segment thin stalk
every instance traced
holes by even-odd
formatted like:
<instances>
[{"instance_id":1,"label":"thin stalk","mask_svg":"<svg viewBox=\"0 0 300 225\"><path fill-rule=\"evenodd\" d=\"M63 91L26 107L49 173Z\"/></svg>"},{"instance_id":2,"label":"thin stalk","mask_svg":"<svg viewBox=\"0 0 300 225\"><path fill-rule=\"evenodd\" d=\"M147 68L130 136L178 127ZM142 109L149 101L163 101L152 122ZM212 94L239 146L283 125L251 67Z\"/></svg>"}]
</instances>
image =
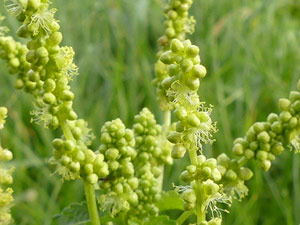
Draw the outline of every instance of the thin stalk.
<instances>
[{"instance_id":1,"label":"thin stalk","mask_svg":"<svg viewBox=\"0 0 300 225\"><path fill-rule=\"evenodd\" d=\"M243 166L248 160L244 155L243 158L242 156L238 162L239 166Z\"/></svg>"},{"instance_id":2,"label":"thin stalk","mask_svg":"<svg viewBox=\"0 0 300 225\"><path fill-rule=\"evenodd\" d=\"M184 223L186 219L187 220L190 216L190 214L191 216L193 212L191 211L187 211L183 212L177 220L176 219L177 225L180 225Z\"/></svg>"},{"instance_id":3,"label":"thin stalk","mask_svg":"<svg viewBox=\"0 0 300 225\"><path fill-rule=\"evenodd\" d=\"M189 157L192 165L197 165L197 149L196 148L192 148L190 149L189 150Z\"/></svg>"},{"instance_id":4,"label":"thin stalk","mask_svg":"<svg viewBox=\"0 0 300 225\"><path fill-rule=\"evenodd\" d=\"M166 139L169 128L171 124L171 111L169 110L164 112L164 119L162 131L163 139ZM161 174L158 179L158 184L159 190L162 190L163 186L164 170L164 165L162 165L160 166L161 172Z\"/></svg>"},{"instance_id":5,"label":"thin stalk","mask_svg":"<svg viewBox=\"0 0 300 225\"><path fill-rule=\"evenodd\" d=\"M205 209L202 209L202 205L203 207L205 193L204 192L204 188L200 181L197 181L196 183L196 187L195 189L197 197L197 201L196 205L197 205L196 209L197 213L196 212L197 218L197 223L199 223L203 221L206 221L206 214Z\"/></svg>"},{"instance_id":6,"label":"thin stalk","mask_svg":"<svg viewBox=\"0 0 300 225\"><path fill-rule=\"evenodd\" d=\"M95 191L93 185L89 184L89 183L84 181L84 184L86 197L88 209L91 221L91 225L101 225L98 213L96 201L95 195Z\"/></svg>"}]
</instances>

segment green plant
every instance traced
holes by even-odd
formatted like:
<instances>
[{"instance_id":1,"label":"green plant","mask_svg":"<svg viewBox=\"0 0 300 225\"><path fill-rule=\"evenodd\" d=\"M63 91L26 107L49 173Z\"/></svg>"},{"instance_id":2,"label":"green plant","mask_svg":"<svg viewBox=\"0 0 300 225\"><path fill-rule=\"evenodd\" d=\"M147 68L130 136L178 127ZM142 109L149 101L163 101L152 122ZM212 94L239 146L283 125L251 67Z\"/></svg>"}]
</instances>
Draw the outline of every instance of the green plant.
<instances>
[{"instance_id":1,"label":"green plant","mask_svg":"<svg viewBox=\"0 0 300 225\"><path fill-rule=\"evenodd\" d=\"M78 118L72 107L74 95L70 90L69 82L73 76L78 74L77 68L73 63L74 51L69 47L59 47L63 35L59 31L59 24L54 18L55 10L50 9L48 0L27 0L22 1L5 1L8 11L16 16L22 24L17 32L18 36L30 39L25 46L10 37L0 37L1 58L7 61L10 73L17 74L16 87L33 95L35 108L32 113L33 121L43 123L45 127L52 129L61 127L63 134L61 138L53 140L53 157L48 161L56 167L56 172L67 180L82 179L86 190L87 205L92 224L100 224L100 220L104 222L113 222L117 224L153 224L159 222L165 224L176 224L176 222L162 216L153 217L149 215L158 215L159 206L167 199L161 192L164 164L172 164L172 159L182 158L188 152L191 163L179 177L188 185L175 187L184 202L184 213L177 219L177 225L182 223L193 214L197 215L197 224L221 224L221 208L216 204L223 203L230 205L233 196L241 198L247 194L247 188L243 183L252 177L252 171L243 166L251 158L257 159L264 170L269 170L272 160L283 151L285 146L292 145L297 151L299 147L299 83L296 91L291 93L289 99L281 99L279 103L280 115L271 114L265 123L256 123L250 128L245 137L237 139L234 143L233 152L238 157L231 159L223 153L219 157L206 159L202 152L202 145L212 143L216 125L209 116L213 108L202 103L197 93L200 86L200 80L206 76L206 68L200 64L199 48L186 39L185 34L193 31L194 21L187 12L193 1L170 1L165 11L166 19L166 34L159 39L161 48L155 69L156 75L155 83L161 108L166 116L162 127L156 124L154 117L149 110L144 109L135 117L133 130L126 128L120 119L105 123L101 131L101 144L97 151L92 151L89 147L94 136L84 120ZM102 210L109 213L99 219L95 198L94 188L100 189L99 202ZM171 125L171 111L175 112L176 122ZM178 209L182 202L177 194L173 194L173 199L178 198ZM63 212L57 221L62 221L67 214ZM70 210L82 207L72 205Z\"/></svg>"}]
</instances>

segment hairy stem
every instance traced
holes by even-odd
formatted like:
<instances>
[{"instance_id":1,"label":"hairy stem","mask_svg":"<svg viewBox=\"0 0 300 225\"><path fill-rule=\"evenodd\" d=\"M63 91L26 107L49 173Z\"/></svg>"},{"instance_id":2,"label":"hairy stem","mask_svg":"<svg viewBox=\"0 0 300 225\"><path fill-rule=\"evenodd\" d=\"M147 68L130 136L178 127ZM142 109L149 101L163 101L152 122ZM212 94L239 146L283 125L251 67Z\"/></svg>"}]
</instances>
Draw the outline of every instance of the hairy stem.
<instances>
[{"instance_id":1,"label":"hairy stem","mask_svg":"<svg viewBox=\"0 0 300 225\"><path fill-rule=\"evenodd\" d=\"M176 221L178 225L180 225L184 223L185 221L185 220L189 219L187 218L191 216L189 215L192 215L193 212L191 211L185 211L185 213L184 211Z\"/></svg>"},{"instance_id":2,"label":"hairy stem","mask_svg":"<svg viewBox=\"0 0 300 225\"><path fill-rule=\"evenodd\" d=\"M163 126L162 130L163 128L162 134L164 139L166 139L167 134L170 126L171 124L171 110L170 112L169 110L164 112L164 121ZM158 179L158 186L161 191L163 187L164 170L164 165L161 165L161 174Z\"/></svg>"},{"instance_id":3,"label":"hairy stem","mask_svg":"<svg viewBox=\"0 0 300 225\"><path fill-rule=\"evenodd\" d=\"M101 225L98 213L96 201L95 196L95 191L93 185L89 184L88 182L84 181L84 184L86 197L88 209L91 221L91 225Z\"/></svg>"}]
</instances>

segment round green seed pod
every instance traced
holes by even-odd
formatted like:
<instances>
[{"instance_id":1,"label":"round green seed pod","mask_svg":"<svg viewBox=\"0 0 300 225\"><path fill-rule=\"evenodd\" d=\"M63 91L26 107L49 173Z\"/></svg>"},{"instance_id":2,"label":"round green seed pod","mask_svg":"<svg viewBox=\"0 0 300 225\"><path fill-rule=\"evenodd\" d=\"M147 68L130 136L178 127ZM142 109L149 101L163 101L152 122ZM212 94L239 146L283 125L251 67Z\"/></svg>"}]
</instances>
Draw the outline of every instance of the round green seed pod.
<instances>
[{"instance_id":1,"label":"round green seed pod","mask_svg":"<svg viewBox=\"0 0 300 225\"><path fill-rule=\"evenodd\" d=\"M88 175L87 180L90 184L96 184L98 181L98 176L96 174L92 173L93 174Z\"/></svg>"},{"instance_id":2,"label":"round green seed pod","mask_svg":"<svg viewBox=\"0 0 300 225\"><path fill-rule=\"evenodd\" d=\"M261 132L260 132L257 137L258 140L263 143L268 143L270 141L270 137L269 134L265 131Z\"/></svg>"},{"instance_id":3,"label":"round green seed pod","mask_svg":"<svg viewBox=\"0 0 300 225\"><path fill-rule=\"evenodd\" d=\"M236 144L235 144L232 150L234 154L240 156L244 154L244 150L242 144L238 143Z\"/></svg>"},{"instance_id":4,"label":"round green seed pod","mask_svg":"<svg viewBox=\"0 0 300 225\"><path fill-rule=\"evenodd\" d=\"M237 175L236 172L230 169L226 171L225 176L226 179L233 181L237 179Z\"/></svg>"},{"instance_id":5,"label":"round green seed pod","mask_svg":"<svg viewBox=\"0 0 300 225\"><path fill-rule=\"evenodd\" d=\"M290 107L291 103L289 99L281 98L280 100L279 98L278 105L279 109L282 111L288 111Z\"/></svg>"},{"instance_id":6,"label":"round green seed pod","mask_svg":"<svg viewBox=\"0 0 300 225\"><path fill-rule=\"evenodd\" d=\"M273 113L269 114L269 116L267 117L267 121L272 124L273 123L279 120L279 118L277 114Z\"/></svg>"},{"instance_id":7,"label":"round green seed pod","mask_svg":"<svg viewBox=\"0 0 300 225\"><path fill-rule=\"evenodd\" d=\"M241 179L244 180L248 180L252 178L253 174L253 173L250 169L243 167L242 166L239 170L239 174L238 174Z\"/></svg>"},{"instance_id":8,"label":"round green seed pod","mask_svg":"<svg viewBox=\"0 0 300 225\"><path fill-rule=\"evenodd\" d=\"M280 155L284 150L284 148L282 144L278 143L274 145L273 145L271 149L271 152L275 155Z\"/></svg>"},{"instance_id":9,"label":"round green seed pod","mask_svg":"<svg viewBox=\"0 0 300 225\"><path fill-rule=\"evenodd\" d=\"M271 126L271 129L274 133L279 134L282 132L283 126L282 128L282 123L279 121L274 122Z\"/></svg>"},{"instance_id":10,"label":"round green seed pod","mask_svg":"<svg viewBox=\"0 0 300 225\"><path fill-rule=\"evenodd\" d=\"M43 97L43 101L47 104L52 105L56 103L56 98L54 94L50 93L45 93Z\"/></svg>"},{"instance_id":11,"label":"round green seed pod","mask_svg":"<svg viewBox=\"0 0 300 225\"><path fill-rule=\"evenodd\" d=\"M264 171L268 171L270 169L271 165L271 161L267 160L262 160L264 161L260 161L260 165Z\"/></svg>"},{"instance_id":12,"label":"round green seed pod","mask_svg":"<svg viewBox=\"0 0 300 225\"><path fill-rule=\"evenodd\" d=\"M283 122L288 122L292 117L291 113L287 111L282 111L279 116L280 120Z\"/></svg>"},{"instance_id":13,"label":"round green seed pod","mask_svg":"<svg viewBox=\"0 0 300 225\"><path fill-rule=\"evenodd\" d=\"M185 59L181 62L180 66L183 72L188 72L192 69L193 65L193 62L189 59Z\"/></svg>"},{"instance_id":14,"label":"round green seed pod","mask_svg":"<svg viewBox=\"0 0 300 225\"><path fill-rule=\"evenodd\" d=\"M193 58L197 56L199 53L199 47L195 45L190 45L192 46L188 46L186 49L187 58L188 57Z\"/></svg>"},{"instance_id":15,"label":"round green seed pod","mask_svg":"<svg viewBox=\"0 0 300 225\"><path fill-rule=\"evenodd\" d=\"M163 53L160 58L160 61L164 63L165 64L171 64L175 61L175 57L174 53L171 52L171 51L167 51Z\"/></svg>"},{"instance_id":16,"label":"round green seed pod","mask_svg":"<svg viewBox=\"0 0 300 225\"><path fill-rule=\"evenodd\" d=\"M260 133L266 130L265 129L265 128L263 123L257 122L253 125L253 128L256 133Z\"/></svg>"},{"instance_id":17,"label":"round green seed pod","mask_svg":"<svg viewBox=\"0 0 300 225\"><path fill-rule=\"evenodd\" d=\"M172 151L172 157L175 159L183 158L186 152L186 148L181 144L177 144L173 146Z\"/></svg>"},{"instance_id":18,"label":"round green seed pod","mask_svg":"<svg viewBox=\"0 0 300 225\"><path fill-rule=\"evenodd\" d=\"M184 51L184 46L181 41L177 39L173 39L171 42L170 47L172 52L175 53L180 53Z\"/></svg>"},{"instance_id":19,"label":"round green seed pod","mask_svg":"<svg viewBox=\"0 0 300 225\"><path fill-rule=\"evenodd\" d=\"M49 38L49 44L53 46L56 46L60 44L62 40L62 33L60 32L55 32L51 34Z\"/></svg>"}]
</instances>

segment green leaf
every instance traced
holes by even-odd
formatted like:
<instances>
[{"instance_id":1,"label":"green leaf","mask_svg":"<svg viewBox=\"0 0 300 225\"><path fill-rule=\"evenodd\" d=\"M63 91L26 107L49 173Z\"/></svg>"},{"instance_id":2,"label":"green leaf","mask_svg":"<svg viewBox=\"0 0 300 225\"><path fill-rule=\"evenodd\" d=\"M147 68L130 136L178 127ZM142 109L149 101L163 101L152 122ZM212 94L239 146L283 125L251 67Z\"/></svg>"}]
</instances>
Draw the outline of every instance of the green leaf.
<instances>
[{"instance_id":1,"label":"green leaf","mask_svg":"<svg viewBox=\"0 0 300 225\"><path fill-rule=\"evenodd\" d=\"M54 216L53 218L56 224L61 225L78 225L85 224L91 221L90 220L90 219L86 202L83 202L79 203L73 203L68 206L69 207L64 208L60 214Z\"/></svg>"},{"instance_id":2,"label":"green leaf","mask_svg":"<svg viewBox=\"0 0 300 225\"><path fill-rule=\"evenodd\" d=\"M162 215L164 216L160 216L150 217L150 220L149 221L144 224L146 225L177 225L177 222L173 220L171 220L168 216Z\"/></svg>"},{"instance_id":3,"label":"green leaf","mask_svg":"<svg viewBox=\"0 0 300 225\"><path fill-rule=\"evenodd\" d=\"M184 205L183 201L178 193L174 191L167 191L169 192L165 192L162 194L162 198L156 203L156 205L159 209L159 211L172 210L184 210Z\"/></svg>"}]
</instances>

